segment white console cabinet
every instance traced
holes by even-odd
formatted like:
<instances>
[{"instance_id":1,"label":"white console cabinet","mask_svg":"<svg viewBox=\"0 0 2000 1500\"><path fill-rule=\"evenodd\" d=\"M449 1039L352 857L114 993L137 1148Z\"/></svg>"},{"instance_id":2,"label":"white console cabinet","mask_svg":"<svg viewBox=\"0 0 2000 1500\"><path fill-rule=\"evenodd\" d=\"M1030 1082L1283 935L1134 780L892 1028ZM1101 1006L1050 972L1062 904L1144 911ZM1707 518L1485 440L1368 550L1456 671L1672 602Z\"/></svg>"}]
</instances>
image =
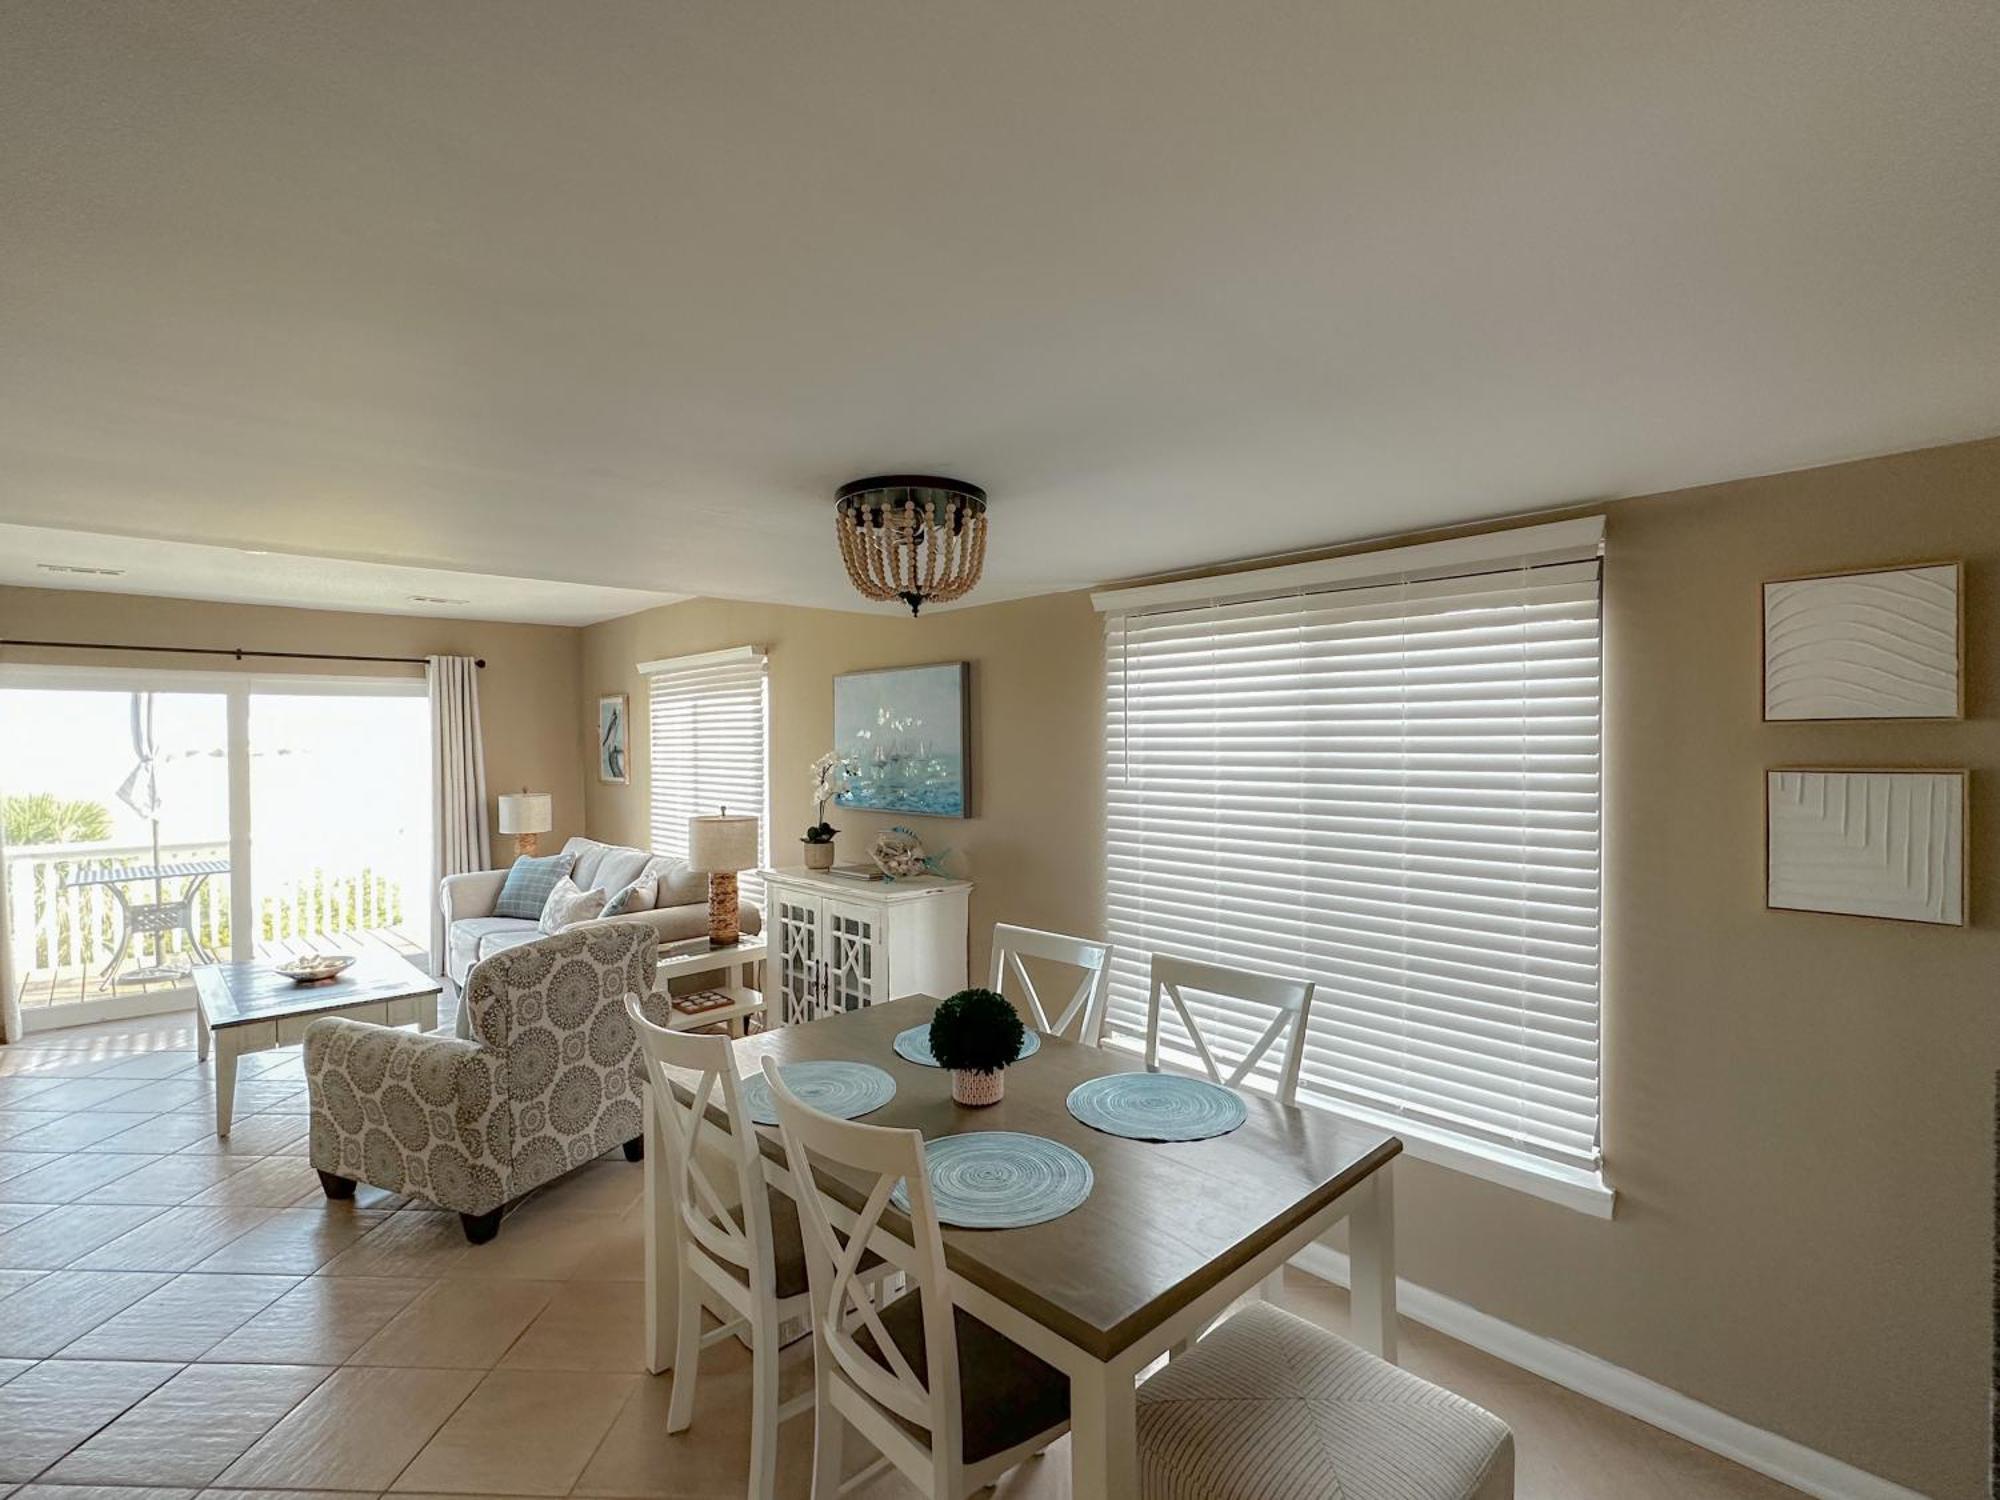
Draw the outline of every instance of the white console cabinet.
<instances>
[{"instance_id":1,"label":"white console cabinet","mask_svg":"<svg viewBox=\"0 0 2000 1500\"><path fill-rule=\"evenodd\" d=\"M797 1024L916 993L944 997L966 987L970 882L931 877L882 882L851 881L815 872L788 869L763 872L767 935L771 955L765 997L773 1023Z\"/></svg>"}]
</instances>

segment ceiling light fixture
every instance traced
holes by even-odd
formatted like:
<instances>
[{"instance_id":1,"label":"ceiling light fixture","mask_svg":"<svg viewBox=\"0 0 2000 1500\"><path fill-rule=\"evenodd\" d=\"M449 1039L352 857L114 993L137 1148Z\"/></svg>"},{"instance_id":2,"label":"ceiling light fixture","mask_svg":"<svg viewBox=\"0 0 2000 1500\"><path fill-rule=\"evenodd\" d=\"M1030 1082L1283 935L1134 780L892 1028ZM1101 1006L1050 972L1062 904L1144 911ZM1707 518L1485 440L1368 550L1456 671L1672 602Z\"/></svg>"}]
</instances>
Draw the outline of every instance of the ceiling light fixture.
<instances>
[{"instance_id":1,"label":"ceiling light fixture","mask_svg":"<svg viewBox=\"0 0 2000 1500\"><path fill-rule=\"evenodd\" d=\"M981 580L987 529L985 491L958 480L926 475L883 475L843 484L836 495L836 532L849 579L865 598L880 601L899 599L908 604L914 617L924 603L943 603L961 598Z\"/></svg>"},{"instance_id":2,"label":"ceiling light fixture","mask_svg":"<svg viewBox=\"0 0 2000 1500\"><path fill-rule=\"evenodd\" d=\"M119 577L124 575L126 570L122 568L64 564L43 562L36 565L42 571L57 574L103 577Z\"/></svg>"}]
</instances>

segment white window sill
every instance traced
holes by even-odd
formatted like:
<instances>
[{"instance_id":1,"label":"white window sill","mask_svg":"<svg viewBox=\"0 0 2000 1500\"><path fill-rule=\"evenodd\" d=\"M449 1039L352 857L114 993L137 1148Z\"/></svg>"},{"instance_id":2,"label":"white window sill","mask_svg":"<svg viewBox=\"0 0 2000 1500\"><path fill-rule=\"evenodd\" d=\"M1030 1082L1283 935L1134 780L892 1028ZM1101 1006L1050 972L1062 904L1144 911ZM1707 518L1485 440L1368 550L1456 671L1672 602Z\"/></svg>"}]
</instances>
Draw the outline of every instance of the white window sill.
<instances>
[{"instance_id":1,"label":"white window sill","mask_svg":"<svg viewBox=\"0 0 2000 1500\"><path fill-rule=\"evenodd\" d=\"M1409 1155L1487 1182L1508 1187L1597 1218L1610 1219L1615 1214L1616 1192L1598 1171L1564 1165L1495 1144L1472 1141L1399 1116L1344 1102L1336 1108L1315 1100L1301 1100L1303 1107L1326 1109L1396 1135ZM1143 1044L1137 1039L1107 1033L1103 1045L1121 1051L1143 1056Z\"/></svg>"}]
</instances>

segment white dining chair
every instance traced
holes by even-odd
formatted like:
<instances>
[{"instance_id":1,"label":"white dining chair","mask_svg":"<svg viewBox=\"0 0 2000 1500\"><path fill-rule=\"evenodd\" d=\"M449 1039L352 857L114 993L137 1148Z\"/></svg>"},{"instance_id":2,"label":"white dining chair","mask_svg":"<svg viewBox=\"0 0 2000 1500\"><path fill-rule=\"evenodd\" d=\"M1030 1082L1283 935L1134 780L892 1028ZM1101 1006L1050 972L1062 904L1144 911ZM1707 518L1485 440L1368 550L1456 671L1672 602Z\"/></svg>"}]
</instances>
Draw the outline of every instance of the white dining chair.
<instances>
[{"instance_id":1,"label":"white dining chair","mask_svg":"<svg viewBox=\"0 0 2000 1500\"><path fill-rule=\"evenodd\" d=\"M791 1197L766 1183L757 1137L742 1100L731 1041L727 1036L670 1031L648 1022L629 997L625 1004L638 1038L667 1164L678 1254L679 1288L668 1432L683 1432L692 1421L701 1350L728 1337L747 1335L752 1353L751 1449L748 1495L757 1500L775 1495L778 1427L811 1407L811 1393L779 1404L780 1328L809 1316L811 1301L799 1215ZM702 1333L704 1307L718 1315L723 1326ZM710 1169L725 1162L734 1180L718 1184ZM889 1269L878 1261L867 1268L877 1279ZM667 1069L681 1070L681 1078L669 1080Z\"/></svg>"},{"instance_id":2,"label":"white dining chair","mask_svg":"<svg viewBox=\"0 0 2000 1500\"><path fill-rule=\"evenodd\" d=\"M1095 1046L1101 1043L1112 947L1106 943L1008 924L996 924L993 931L990 988L1006 997L1009 975L1014 977L1029 1008L1032 1026L1038 1031ZM1063 964L1081 971L1080 982L1059 1013L1052 1018L1023 959L1038 959Z\"/></svg>"},{"instance_id":3,"label":"white dining chair","mask_svg":"<svg viewBox=\"0 0 2000 1500\"><path fill-rule=\"evenodd\" d=\"M1295 1104L1314 985L1314 981L1293 979L1155 954L1151 962L1144 1061L1149 1071L1158 1071L1163 1001L1171 1003L1211 1081L1234 1088L1247 1079L1268 1051L1283 1041L1277 1095L1282 1103ZM1226 1075L1186 999L1187 992L1211 995L1273 1012L1271 1019Z\"/></svg>"},{"instance_id":4,"label":"white dining chair","mask_svg":"<svg viewBox=\"0 0 2000 1500\"><path fill-rule=\"evenodd\" d=\"M885 1460L932 1500L963 1500L1055 1441L1069 1428L1069 1383L1063 1374L951 1302L941 1232L926 1177L921 1133L842 1120L808 1107L786 1088L774 1060L762 1065L771 1085L805 1232L813 1314L815 1440L811 1500L835 1500L842 1488L844 1426L851 1425ZM871 1245L907 1275L909 1290L878 1307L871 1302L856 1273L862 1256ZM843 1169L842 1180L864 1199L858 1212L820 1192L814 1170L820 1163ZM910 1237L906 1242L881 1224L883 1213L898 1182L908 1183Z\"/></svg>"},{"instance_id":5,"label":"white dining chair","mask_svg":"<svg viewBox=\"0 0 2000 1500\"><path fill-rule=\"evenodd\" d=\"M1267 1500L1274 1496L1376 1496L1401 1500L1513 1500L1515 1456L1512 1434L1499 1417L1377 1357L1320 1327L1265 1303L1252 1303L1225 1320L1190 1351L1147 1379L1137 1393L1137 1439L1143 1500Z\"/></svg>"}]
</instances>

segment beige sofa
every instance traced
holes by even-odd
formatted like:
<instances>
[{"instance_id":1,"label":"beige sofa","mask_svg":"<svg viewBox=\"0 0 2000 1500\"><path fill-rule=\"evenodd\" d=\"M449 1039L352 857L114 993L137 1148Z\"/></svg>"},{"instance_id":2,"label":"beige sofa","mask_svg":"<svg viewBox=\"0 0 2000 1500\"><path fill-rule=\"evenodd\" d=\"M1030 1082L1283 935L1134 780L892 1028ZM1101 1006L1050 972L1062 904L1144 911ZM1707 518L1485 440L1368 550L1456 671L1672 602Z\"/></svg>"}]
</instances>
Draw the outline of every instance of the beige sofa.
<instances>
[{"instance_id":1,"label":"beige sofa","mask_svg":"<svg viewBox=\"0 0 2000 1500\"><path fill-rule=\"evenodd\" d=\"M707 932L707 878L679 859L574 836L562 848L574 858L569 876L581 887L613 894L650 872L658 876L659 886L655 909L578 925L585 928L607 922L642 921L653 929L661 946L702 936ZM476 963L541 936L536 921L493 915L507 872L503 869L448 876L441 882L440 899L446 930L446 978L461 990ZM761 931L761 914L754 905L743 905L740 924L745 934Z\"/></svg>"}]
</instances>

